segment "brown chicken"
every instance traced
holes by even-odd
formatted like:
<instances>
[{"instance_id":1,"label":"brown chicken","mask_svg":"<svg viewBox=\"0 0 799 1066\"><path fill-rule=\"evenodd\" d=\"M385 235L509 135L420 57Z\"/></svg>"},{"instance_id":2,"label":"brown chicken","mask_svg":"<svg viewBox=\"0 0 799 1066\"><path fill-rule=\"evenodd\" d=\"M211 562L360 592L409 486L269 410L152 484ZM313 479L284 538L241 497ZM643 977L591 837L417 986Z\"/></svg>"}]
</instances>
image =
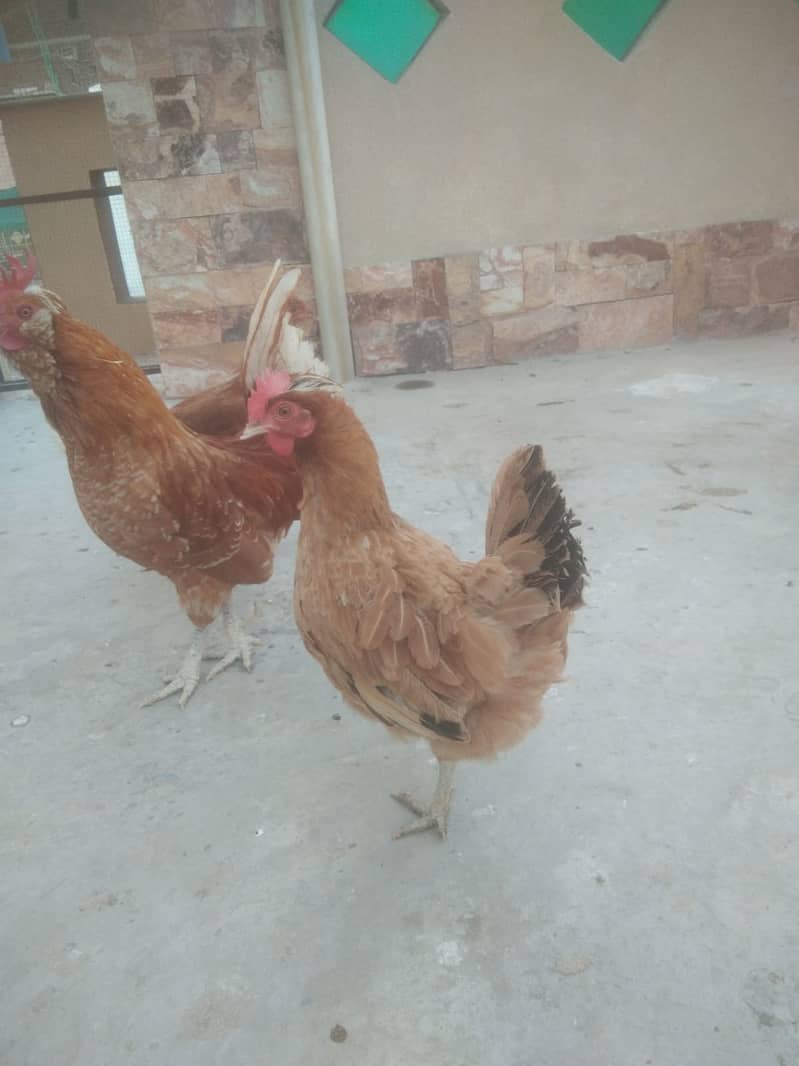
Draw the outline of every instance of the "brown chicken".
<instances>
[{"instance_id":1,"label":"brown chicken","mask_svg":"<svg viewBox=\"0 0 799 1066\"><path fill-rule=\"evenodd\" d=\"M445 836L455 763L460 759L487 758L518 742L539 722L541 697L560 676L567 655L567 632L574 608L579 608L586 571L581 547L571 530L577 525L539 447L523 446L502 463L493 487L486 528L486 557L477 563L461 563L447 546L413 527L391 511L372 440L350 407L341 398L313 391L314 379L298 379L290 390L271 374L255 386L246 438L265 432L271 446L282 455L296 455L304 488L295 583L295 616L306 646L347 701L365 716L379 720L397 736L427 738L439 762L438 782L431 805L423 807L405 793L394 796L418 817L398 835L434 828Z\"/></svg>"},{"instance_id":2,"label":"brown chicken","mask_svg":"<svg viewBox=\"0 0 799 1066\"><path fill-rule=\"evenodd\" d=\"M30 381L46 417L63 441L77 501L91 529L114 551L171 579L196 632L179 673L144 706L178 692L183 707L198 684L206 628L222 611L231 647L209 674L210 678L238 659L249 670L254 642L230 609L231 591L238 584L262 584L272 574L274 546L295 519L302 488L293 460L277 456L261 442L201 436L173 414L133 359L93 328L72 317L55 294L31 287L36 265L10 259L0 282L0 345ZM240 429L246 420L247 381L266 366L281 365L285 350L314 367L313 352L287 320L284 307L300 273L294 270L275 286L275 273L254 313L244 369L229 385L224 419L218 415L215 427L222 432ZM199 398L184 421L199 426L213 422L215 396Z\"/></svg>"}]
</instances>

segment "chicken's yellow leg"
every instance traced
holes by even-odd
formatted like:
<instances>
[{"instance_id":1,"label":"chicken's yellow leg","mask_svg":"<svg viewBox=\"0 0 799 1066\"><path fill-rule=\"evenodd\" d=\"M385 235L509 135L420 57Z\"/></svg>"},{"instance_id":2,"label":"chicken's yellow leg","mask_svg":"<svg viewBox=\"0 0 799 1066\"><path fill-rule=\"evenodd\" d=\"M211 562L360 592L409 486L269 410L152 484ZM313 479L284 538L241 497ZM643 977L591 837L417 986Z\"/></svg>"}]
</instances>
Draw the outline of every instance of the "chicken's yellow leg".
<instances>
[{"instance_id":1,"label":"chicken's yellow leg","mask_svg":"<svg viewBox=\"0 0 799 1066\"><path fill-rule=\"evenodd\" d=\"M407 793L393 794L393 798L417 815L417 819L404 827L394 835L395 840L407 835L432 829L437 829L442 839L446 838L450 802L453 789L455 763L439 760L437 784L431 804L427 807L422 806Z\"/></svg>"}]
</instances>

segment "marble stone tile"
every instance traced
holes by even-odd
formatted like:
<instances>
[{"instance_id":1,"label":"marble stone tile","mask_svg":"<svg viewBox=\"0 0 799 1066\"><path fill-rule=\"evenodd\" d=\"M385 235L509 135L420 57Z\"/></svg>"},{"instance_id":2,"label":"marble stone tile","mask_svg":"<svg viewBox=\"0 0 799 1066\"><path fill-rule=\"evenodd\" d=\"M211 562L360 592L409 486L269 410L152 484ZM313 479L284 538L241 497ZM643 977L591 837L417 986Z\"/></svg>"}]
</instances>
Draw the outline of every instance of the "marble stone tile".
<instances>
[{"instance_id":1,"label":"marble stone tile","mask_svg":"<svg viewBox=\"0 0 799 1066\"><path fill-rule=\"evenodd\" d=\"M227 266L251 263L261 263L281 258L286 262L307 261L308 254L302 221L298 215L284 210L256 211L224 215L214 218L211 223L212 234L220 261Z\"/></svg>"},{"instance_id":2,"label":"marble stone tile","mask_svg":"<svg viewBox=\"0 0 799 1066\"><path fill-rule=\"evenodd\" d=\"M521 246L510 245L496 248L491 248L481 251L479 261L481 290L488 290L494 288L499 288L502 284L502 277L509 274L514 277L523 270L523 250Z\"/></svg>"},{"instance_id":3,"label":"marble stone tile","mask_svg":"<svg viewBox=\"0 0 799 1066\"><path fill-rule=\"evenodd\" d=\"M671 235L673 245L675 249L681 246L689 245L693 246L703 244L705 240L705 227L696 227L691 229L683 229L674 231Z\"/></svg>"},{"instance_id":4,"label":"marble stone tile","mask_svg":"<svg viewBox=\"0 0 799 1066\"><path fill-rule=\"evenodd\" d=\"M521 309L524 302L524 293L523 282L521 278L516 282L504 284L500 287L486 291L480 291L481 314L488 316L492 316L512 313Z\"/></svg>"},{"instance_id":5,"label":"marble stone tile","mask_svg":"<svg viewBox=\"0 0 799 1066\"><path fill-rule=\"evenodd\" d=\"M623 300L627 294L627 279L625 267L610 267L604 269L580 268L556 272L553 287L555 302L562 306L576 306L601 302Z\"/></svg>"},{"instance_id":6,"label":"marble stone tile","mask_svg":"<svg viewBox=\"0 0 799 1066\"><path fill-rule=\"evenodd\" d=\"M82 0L81 11L93 38L120 35L145 34L158 31L154 0L139 0L134 4L127 0Z\"/></svg>"},{"instance_id":7,"label":"marble stone tile","mask_svg":"<svg viewBox=\"0 0 799 1066\"><path fill-rule=\"evenodd\" d=\"M216 134L189 133L162 138L161 152L171 163L170 175L197 175L220 174L222 169L217 147Z\"/></svg>"},{"instance_id":8,"label":"marble stone tile","mask_svg":"<svg viewBox=\"0 0 799 1066\"><path fill-rule=\"evenodd\" d=\"M249 323L253 307L222 307L220 311L221 340L225 342L238 341L245 341L248 335Z\"/></svg>"},{"instance_id":9,"label":"marble stone tile","mask_svg":"<svg viewBox=\"0 0 799 1066\"><path fill-rule=\"evenodd\" d=\"M588 241L564 240L555 243L555 271L579 269L587 269L593 266L588 250Z\"/></svg>"},{"instance_id":10,"label":"marble stone tile","mask_svg":"<svg viewBox=\"0 0 799 1066\"><path fill-rule=\"evenodd\" d=\"M215 19L216 25L228 29L234 28L261 27L266 25L264 5L262 0L215 0Z\"/></svg>"},{"instance_id":11,"label":"marble stone tile","mask_svg":"<svg viewBox=\"0 0 799 1066\"><path fill-rule=\"evenodd\" d=\"M404 354L400 353L395 337L395 326L389 323L377 321L359 326L353 326L351 330L354 358L356 371L359 375L368 376L397 373L408 369Z\"/></svg>"},{"instance_id":12,"label":"marble stone tile","mask_svg":"<svg viewBox=\"0 0 799 1066\"><path fill-rule=\"evenodd\" d=\"M154 0L156 17L160 28L164 30L193 30L210 29L216 26L216 17L213 0Z\"/></svg>"},{"instance_id":13,"label":"marble stone tile","mask_svg":"<svg viewBox=\"0 0 799 1066\"><path fill-rule=\"evenodd\" d=\"M555 299L555 246L526 246L523 250L523 269L524 305L529 308L545 307Z\"/></svg>"},{"instance_id":14,"label":"marble stone tile","mask_svg":"<svg viewBox=\"0 0 799 1066\"><path fill-rule=\"evenodd\" d=\"M209 32L200 31L170 34L174 71L175 75L210 75L212 71L212 63Z\"/></svg>"},{"instance_id":15,"label":"marble stone tile","mask_svg":"<svg viewBox=\"0 0 799 1066\"><path fill-rule=\"evenodd\" d=\"M725 259L711 259L706 265L706 283L705 306L709 308L736 307L746 307L752 303L751 284L751 261L744 257Z\"/></svg>"},{"instance_id":16,"label":"marble stone tile","mask_svg":"<svg viewBox=\"0 0 799 1066\"><path fill-rule=\"evenodd\" d=\"M252 133L257 159L264 153L279 150L296 150L296 139L294 130L293 126L276 126L265 129L254 129Z\"/></svg>"},{"instance_id":17,"label":"marble stone tile","mask_svg":"<svg viewBox=\"0 0 799 1066\"><path fill-rule=\"evenodd\" d=\"M130 182L190 175L217 174L221 172L221 165L218 157L214 135L188 134L161 136L156 127L137 127L125 128L111 127L110 132L117 162L123 181Z\"/></svg>"},{"instance_id":18,"label":"marble stone tile","mask_svg":"<svg viewBox=\"0 0 799 1066\"><path fill-rule=\"evenodd\" d=\"M200 98L200 105L204 127L211 130L232 130L257 128L261 124L250 36L245 32L214 32L209 37L212 71L210 75L200 77L198 83Z\"/></svg>"},{"instance_id":19,"label":"marble stone tile","mask_svg":"<svg viewBox=\"0 0 799 1066\"><path fill-rule=\"evenodd\" d=\"M738 308L704 309L699 316L699 332L701 336L717 338L742 337L787 329L790 323L790 305L786 303L774 306L757 306L744 309Z\"/></svg>"},{"instance_id":20,"label":"marble stone tile","mask_svg":"<svg viewBox=\"0 0 799 1066\"><path fill-rule=\"evenodd\" d=\"M775 224L771 221L752 221L708 226L705 231L708 250L711 256L717 258L729 258L742 255L746 256L767 254L773 247Z\"/></svg>"},{"instance_id":21,"label":"marble stone tile","mask_svg":"<svg viewBox=\"0 0 799 1066\"><path fill-rule=\"evenodd\" d=\"M166 78L157 78L152 80L152 88L158 125L162 134L179 133L197 133L200 128L200 114L196 79L192 76L177 76Z\"/></svg>"},{"instance_id":22,"label":"marble stone tile","mask_svg":"<svg viewBox=\"0 0 799 1066\"><path fill-rule=\"evenodd\" d=\"M264 131L252 130L256 159L256 168L266 170L273 168L281 168L292 175L292 179L299 183L299 161L297 151L295 147L284 148L266 147L258 143L258 134Z\"/></svg>"},{"instance_id":23,"label":"marble stone tile","mask_svg":"<svg viewBox=\"0 0 799 1066\"><path fill-rule=\"evenodd\" d=\"M416 372L446 369L452 367L452 356L449 321L442 319L427 319L413 323L401 323L395 327L396 344L398 352L410 371Z\"/></svg>"},{"instance_id":24,"label":"marble stone tile","mask_svg":"<svg viewBox=\"0 0 799 1066\"><path fill-rule=\"evenodd\" d=\"M239 175L240 179L242 204L246 207L258 208L263 210L282 208L299 212L302 205L301 187L298 165L295 157L286 164L259 165L256 169L243 170Z\"/></svg>"},{"instance_id":25,"label":"marble stone tile","mask_svg":"<svg viewBox=\"0 0 799 1066\"><path fill-rule=\"evenodd\" d=\"M388 289L403 288L412 289L412 270L410 262L406 263L388 263L364 267L345 268L345 289L348 293L353 292L381 292Z\"/></svg>"},{"instance_id":26,"label":"marble stone tile","mask_svg":"<svg viewBox=\"0 0 799 1066\"><path fill-rule=\"evenodd\" d=\"M390 289L374 292L357 292L348 294L347 299L349 320L352 326L364 326L377 321L396 324L417 321L417 307L413 288L404 289Z\"/></svg>"},{"instance_id":27,"label":"marble stone tile","mask_svg":"<svg viewBox=\"0 0 799 1066\"><path fill-rule=\"evenodd\" d=\"M211 236L209 218L195 218L172 221L157 221L139 222L136 226L137 251L140 268L144 277L155 275L176 275L212 269L217 266L216 249Z\"/></svg>"},{"instance_id":28,"label":"marble stone tile","mask_svg":"<svg viewBox=\"0 0 799 1066\"><path fill-rule=\"evenodd\" d=\"M774 237L774 246L776 250L791 251L799 251L799 220L790 220L779 222L776 226Z\"/></svg>"},{"instance_id":29,"label":"marble stone tile","mask_svg":"<svg viewBox=\"0 0 799 1066\"><path fill-rule=\"evenodd\" d=\"M674 243L674 234L660 233L653 235L621 235L603 240L575 240L558 242L555 246L555 267L557 271L620 266L627 267L639 264L670 260Z\"/></svg>"},{"instance_id":30,"label":"marble stone tile","mask_svg":"<svg viewBox=\"0 0 799 1066\"><path fill-rule=\"evenodd\" d=\"M209 274L199 273L190 274L146 277L144 281L146 295L151 315L160 312L198 310L203 311L215 306L214 292Z\"/></svg>"},{"instance_id":31,"label":"marble stone tile","mask_svg":"<svg viewBox=\"0 0 799 1066\"><path fill-rule=\"evenodd\" d=\"M579 325L582 314L572 309L550 306L544 308L528 310L493 322L493 337L494 359L499 362L508 362L516 359L546 354L568 353L576 351L579 345Z\"/></svg>"},{"instance_id":32,"label":"marble stone tile","mask_svg":"<svg viewBox=\"0 0 799 1066\"><path fill-rule=\"evenodd\" d=\"M94 47L97 63L98 76L103 84L121 80L134 80L137 76L136 63L131 38L127 36L107 36L94 39Z\"/></svg>"},{"instance_id":33,"label":"marble stone tile","mask_svg":"<svg viewBox=\"0 0 799 1066\"><path fill-rule=\"evenodd\" d=\"M667 293L671 292L671 260L648 261L640 260L627 265L585 269L579 268L555 272L553 289L556 303L566 306L575 306Z\"/></svg>"},{"instance_id":34,"label":"marble stone tile","mask_svg":"<svg viewBox=\"0 0 799 1066\"><path fill-rule=\"evenodd\" d=\"M155 337L159 347L186 347L217 343L222 339L218 312L214 310L201 310L157 312L151 315Z\"/></svg>"},{"instance_id":35,"label":"marble stone tile","mask_svg":"<svg viewBox=\"0 0 799 1066\"><path fill-rule=\"evenodd\" d=\"M109 132L120 175L125 182L168 177L174 172L173 161L162 154L162 139L156 126L123 126L109 125Z\"/></svg>"},{"instance_id":36,"label":"marble stone tile","mask_svg":"<svg viewBox=\"0 0 799 1066\"><path fill-rule=\"evenodd\" d=\"M110 125L127 127L136 126L151 126L156 124L156 115L150 81L120 81L104 84L103 95L107 118Z\"/></svg>"},{"instance_id":37,"label":"marble stone tile","mask_svg":"<svg viewBox=\"0 0 799 1066\"><path fill-rule=\"evenodd\" d=\"M588 242L588 253L592 266L599 267L619 265L628 266L643 262L656 262L670 259L670 248L666 240L632 234L617 236L609 240Z\"/></svg>"},{"instance_id":38,"label":"marble stone tile","mask_svg":"<svg viewBox=\"0 0 799 1066\"><path fill-rule=\"evenodd\" d=\"M218 76L225 76L230 83L245 73L252 73L254 69L253 53L256 46L257 35L251 30L216 30L209 33L209 44L211 55L211 72Z\"/></svg>"},{"instance_id":39,"label":"marble stone tile","mask_svg":"<svg viewBox=\"0 0 799 1066\"><path fill-rule=\"evenodd\" d=\"M454 369L463 369L480 367L490 365L493 361L493 332L492 323L486 320L482 320L461 325L451 325L452 365Z\"/></svg>"},{"instance_id":40,"label":"marble stone tile","mask_svg":"<svg viewBox=\"0 0 799 1066\"><path fill-rule=\"evenodd\" d=\"M705 296L706 253L704 243L682 244L678 242L675 246L672 267L672 281L674 296L674 317L673 326L675 335L687 337L695 336L699 329L699 315L704 306Z\"/></svg>"},{"instance_id":41,"label":"marble stone tile","mask_svg":"<svg viewBox=\"0 0 799 1066\"><path fill-rule=\"evenodd\" d=\"M613 348L642 347L668 343L673 334L673 295L660 295L627 300L589 305L583 308L579 329L580 351L594 351Z\"/></svg>"},{"instance_id":42,"label":"marble stone tile","mask_svg":"<svg viewBox=\"0 0 799 1066\"><path fill-rule=\"evenodd\" d=\"M626 285L626 294L628 298L639 296L667 294L673 292L672 267L672 258L666 260L653 260L630 264L625 267Z\"/></svg>"},{"instance_id":43,"label":"marble stone tile","mask_svg":"<svg viewBox=\"0 0 799 1066\"><path fill-rule=\"evenodd\" d=\"M475 323L480 317L480 289L479 258L478 253L447 256L444 261L450 322L454 324ZM453 345L455 335L453 331Z\"/></svg>"},{"instance_id":44,"label":"marble stone tile","mask_svg":"<svg viewBox=\"0 0 799 1066\"><path fill-rule=\"evenodd\" d=\"M524 279L522 249L520 246L506 246L482 251L479 258L480 278L480 297L481 313L488 316L511 313L520 309L524 301Z\"/></svg>"},{"instance_id":45,"label":"marble stone tile","mask_svg":"<svg viewBox=\"0 0 799 1066\"><path fill-rule=\"evenodd\" d=\"M282 70L257 70L256 75L258 97L260 112L260 126L265 130L289 127L293 126L289 91L288 74Z\"/></svg>"},{"instance_id":46,"label":"marble stone tile","mask_svg":"<svg viewBox=\"0 0 799 1066\"><path fill-rule=\"evenodd\" d=\"M171 399L187 396L213 385L221 384L240 368L243 356L244 342L233 342L164 349L159 354L165 394Z\"/></svg>"},{"instance_id":47,"label":"marble stone tile","mask_svg":"<svg viewBox=\"0 0 799 1066\"><path fill-rule=\"evenodd\" d=\"M762 304L799 300L799 252L774 254L759 262L755 267L757 302Z\"/></svg>"},{"instance_id":48,"label":"marble stone tile","mask_svg":"<svg viewBox=\"0 0 799 1066\"><path fill-rule=\"evenodd\" d=\"M241 207L241 184L238 174L211 174L203 177L190 176L170 178L159 181L132 181L127 184L125 192L131 218L147 220L167 220L236 212Z\"/></svg>"},{"instance_id":49,"label":"marble stone tile","mask_svg":"<svg viewBox=\"0 0 799 1066\"><path fill-rule=\"evenodd\" d=\"M131 40L136 69L136 77L142 79L175 76L175 67L169 33L162 32L135 36Z\"/></svg>"},{"instance_id":50,"label":"marble stone tile","mask_svg":"<svg viewBox=\"0 0 799 1066\"><path fill-rule=\"evenodd\" d=\"M256 155L252 132L248 130L235 130L233 131L220 131L217 135L217 147L222 169L226 171L238 171L256 167Z\"/></svg>"},{"instance_id":51,"label":"marble stone tile","mask_svg":"<svg viewBox=\"0 0 799 1066\"><path fill-rule=\"evenodd\" d=\"M253 59L256 70L279 69L286 69L286 63L284 39L279 26L275 28L255 31L253 42Z\"/></svg>"},{"instance_id":52,"label":"marble stone tile","mask_svg":"<svg viewBox=\"0 0 799 1066\"><path fill-rule=\"evenodd\" d=\"M445 266L444 258L436 258L412 261L412 275L416 306L416 316L419 320L430 319L446 319L449 313Z\"/></svg>"},{"instance_id":53,"label":"marble stone tile","mask_svg":"<svg viewBox=\"0 0 799 1066\"><path fill-rule=\"evenodd\" d=\"M213 297L214 304L218 306L246 306L253 307L269 277L273 264L271 260L253 267L248 267L215 271L206 275Z\"/></svg>"}]
</instances>

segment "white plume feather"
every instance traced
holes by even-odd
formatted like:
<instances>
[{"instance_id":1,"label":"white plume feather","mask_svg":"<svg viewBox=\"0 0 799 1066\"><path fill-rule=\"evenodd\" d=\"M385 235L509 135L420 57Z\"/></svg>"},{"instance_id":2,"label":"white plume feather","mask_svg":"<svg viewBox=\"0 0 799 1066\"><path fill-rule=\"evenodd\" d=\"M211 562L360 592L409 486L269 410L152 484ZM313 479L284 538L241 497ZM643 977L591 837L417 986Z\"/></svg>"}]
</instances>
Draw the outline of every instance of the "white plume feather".
<instances>
[{"instance_id":1,"label":"white plume feather","mask_svg":"<svg viewBox=\"0 0 799 1066\"><path fill-rule=\"evenodd\" d=\"M291 323L289 306L302 272L296 267L279 276L281 263L278 259L251 315L244 356L245 382L248 393L265 371L284 370L292 374L313 374L329 378L330 371L326 364L317 357L313 344L304 338L302 331Z\"/></svg>"}]
</instances>

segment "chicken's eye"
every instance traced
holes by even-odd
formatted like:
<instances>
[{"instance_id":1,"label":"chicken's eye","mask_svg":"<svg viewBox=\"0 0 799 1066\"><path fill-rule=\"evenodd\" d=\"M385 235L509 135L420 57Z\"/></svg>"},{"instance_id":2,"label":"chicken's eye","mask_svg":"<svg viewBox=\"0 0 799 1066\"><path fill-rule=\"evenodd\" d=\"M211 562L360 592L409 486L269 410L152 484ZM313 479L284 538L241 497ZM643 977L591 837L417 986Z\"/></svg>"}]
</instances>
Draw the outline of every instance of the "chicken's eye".
<instances>
[{"instance_id":1,"label":"chicken's eye","mask_svg":"<svg viewBox=\"0 0 799 1066\"><path fill-rule=\"evenodd\" d=\"M283 418L288 418L291 414L291 406L287 403L283 403L278 405L277 412L278 417Z\"/></svg>"},{"instance_id":2,"label":"chicken's eye","mask_svg":"<svg viewBox=\"0 0 799 1066\"><path fill-rule=\"evenodd\" d=\"M20 318L25 319L29 319L33 313L33 309L28 305L23 305L18 308L17 313Z\"/></svg>"}]
</instances>

